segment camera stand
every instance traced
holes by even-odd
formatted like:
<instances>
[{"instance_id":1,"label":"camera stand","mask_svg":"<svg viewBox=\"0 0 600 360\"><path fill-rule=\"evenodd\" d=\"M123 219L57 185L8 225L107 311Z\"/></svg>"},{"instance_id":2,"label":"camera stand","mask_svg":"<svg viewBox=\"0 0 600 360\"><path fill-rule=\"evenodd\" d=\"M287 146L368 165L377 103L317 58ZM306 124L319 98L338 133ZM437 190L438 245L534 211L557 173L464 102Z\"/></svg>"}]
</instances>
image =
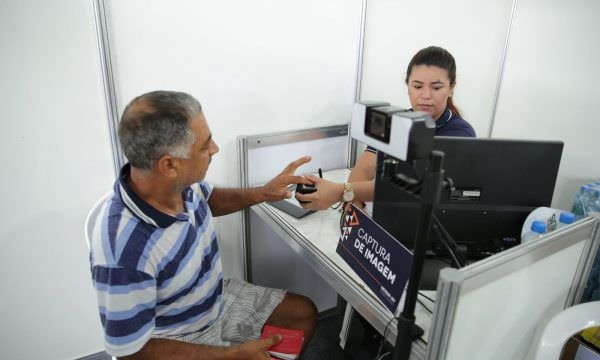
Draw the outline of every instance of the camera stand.
<instances>
[{"instance_id":1,"label":"camera stand","mask_svg":"<svg viewBox=\"0 0 600 360\"><path fill-rule=\"evenodd\" d=\"M415 319L414 312L416 304L420 281L431 229L433 213L436 206L439 202L444 176L444 171L442 168L444 153L433 149L430 156L430 165L423 181L423 187L421 193L421 207L417 232L415 238L415 247L413 255L413 261L403 311L398 318L396 343L392 355L392 360L409 360L413 340L417 332L422 329L415 325Z\"/></svg>"}]
</instances>

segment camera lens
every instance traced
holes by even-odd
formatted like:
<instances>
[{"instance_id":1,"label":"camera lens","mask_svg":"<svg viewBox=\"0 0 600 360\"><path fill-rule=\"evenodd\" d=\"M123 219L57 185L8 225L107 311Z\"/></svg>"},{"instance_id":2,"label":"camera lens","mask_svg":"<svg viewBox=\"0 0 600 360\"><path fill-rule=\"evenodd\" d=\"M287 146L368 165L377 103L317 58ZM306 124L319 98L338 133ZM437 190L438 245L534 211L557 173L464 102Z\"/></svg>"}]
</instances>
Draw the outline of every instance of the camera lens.
<instances>
[{"instance_id":1,"label":"camera lens","mask_svg":"<svg viewBox=\"0 0 600 360\"><path fill-rule=\"evenodd\" d=\"M386 123L386 119L385 115L378 113L373 112L370 124L370 126L368 131L373 135L380 138L384 138L386 134L385 135Z\"/></svg>"}]
</instances>

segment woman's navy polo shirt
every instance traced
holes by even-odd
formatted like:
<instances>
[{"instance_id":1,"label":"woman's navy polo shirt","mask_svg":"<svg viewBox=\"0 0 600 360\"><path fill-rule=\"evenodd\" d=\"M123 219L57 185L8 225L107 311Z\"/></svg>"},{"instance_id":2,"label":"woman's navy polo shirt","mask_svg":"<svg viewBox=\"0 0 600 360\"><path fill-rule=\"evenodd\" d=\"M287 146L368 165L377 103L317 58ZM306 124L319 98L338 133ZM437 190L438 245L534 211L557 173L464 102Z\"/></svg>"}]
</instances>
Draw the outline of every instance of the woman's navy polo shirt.
<instances>
[{"instance_id":1,"label":"woman's navy polo shirt","mask_svg":"<svg viewBox=\"0 0 600 360\"><path fill-rule=\"evenodd\" d=\"M435 123L436 127L435 131L434 136L446 136L469 137L476 137L475 131L471 125L457 114L453 112L447 107L446 107L445 111Z\"/></svg>"}]
</instances>

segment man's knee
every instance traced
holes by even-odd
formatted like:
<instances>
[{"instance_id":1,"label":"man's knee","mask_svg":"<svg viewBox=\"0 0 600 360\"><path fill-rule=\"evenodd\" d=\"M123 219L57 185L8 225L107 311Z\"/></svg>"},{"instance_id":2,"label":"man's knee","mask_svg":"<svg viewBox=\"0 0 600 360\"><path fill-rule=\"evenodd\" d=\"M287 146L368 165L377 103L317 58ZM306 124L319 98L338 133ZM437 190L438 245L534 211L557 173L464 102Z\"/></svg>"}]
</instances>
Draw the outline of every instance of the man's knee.
<instances>
[{"instance_id":1,"label":"man's knee","mask_svg":"<svg viewBox=\"0 0 600 360\"><path fill-rule=\"evenodd\" d=\"M304 321L316 323L318 315L318 311L315 305L311 299L305 296L301 295L295 295L299 297L300 304L298 307L298 311Z\"/></svg>"},{"instance_id":2,"label":"man's knee","mask_svg":"<svg viewBox=\"0 0 600 360\"><path fill-rule=\"evenodd\" d=\"M294 293L288 292L283 300L275 310L268 322L279 323L284 323L288 326L294 324L297 326L300 325L311 327L316 324L318 314L316 306L308 297Z\"/></svg>"}]
</instances>

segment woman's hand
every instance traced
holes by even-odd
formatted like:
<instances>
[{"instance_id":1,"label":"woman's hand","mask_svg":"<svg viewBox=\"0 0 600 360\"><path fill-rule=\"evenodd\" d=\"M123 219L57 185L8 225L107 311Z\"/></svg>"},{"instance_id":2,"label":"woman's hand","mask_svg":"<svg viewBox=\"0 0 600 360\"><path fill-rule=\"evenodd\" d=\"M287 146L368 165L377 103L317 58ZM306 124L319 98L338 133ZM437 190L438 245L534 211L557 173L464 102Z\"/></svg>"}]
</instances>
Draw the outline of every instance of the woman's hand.
<instances>
[{"instance_id":1,"label":"woman's hand","mask_svg":"<svg viewBox=\"0 0 600 360\"><path fill-rule=\"evenodd\" d=\"M316 185L317 191L309 194L301 194L297 192L295 196L298 201L301 202L301 206L306 209L317 210L324 210L337 202L341 201L344 190L344 185L341 183L336 183L311 175L306 175L306 179Z\"/></svg>"}]
</instances>

